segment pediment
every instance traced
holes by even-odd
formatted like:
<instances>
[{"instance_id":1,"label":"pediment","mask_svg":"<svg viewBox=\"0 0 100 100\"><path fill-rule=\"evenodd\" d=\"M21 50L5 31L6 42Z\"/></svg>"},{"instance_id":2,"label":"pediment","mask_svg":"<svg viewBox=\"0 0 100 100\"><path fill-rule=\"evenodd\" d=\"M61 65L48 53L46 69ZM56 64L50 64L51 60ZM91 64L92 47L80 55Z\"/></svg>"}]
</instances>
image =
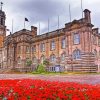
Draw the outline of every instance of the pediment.
<instances>
[{"instance_id":1,"label":"pediment","mask_svg":"<svg viewBox=\"0 0 100 100\"><path fill-rule=\"evenodd\" d=\"M79 27L80 25L79 21L75 20L71 23L71 29L74 29Z\"/></svg>"},{"instance_id":2,"label":"pediment","mask_svg":"<svg viewBox=\"0 0 100 100\"><path fill-rule=\"evenodd\" d=\"M30 31L25 29L21 29L23 30L18 31L13 34L13 36L18 36L24 34L22 35L26 34L29 34L30 36Z\"/></svg>"}]
</instances>

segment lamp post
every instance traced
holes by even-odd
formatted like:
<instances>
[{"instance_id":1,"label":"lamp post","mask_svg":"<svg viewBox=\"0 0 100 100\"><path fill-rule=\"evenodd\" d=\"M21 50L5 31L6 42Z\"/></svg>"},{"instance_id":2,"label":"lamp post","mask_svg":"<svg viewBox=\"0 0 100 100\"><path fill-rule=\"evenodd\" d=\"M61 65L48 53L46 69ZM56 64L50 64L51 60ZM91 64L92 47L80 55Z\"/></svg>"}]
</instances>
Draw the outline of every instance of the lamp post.
<instances>
[{"instance_id":1,"label":"lamp post","mask_svg":"<svg viewBox=\"0 0 100 100\"><path fill-rule=\"evenodd\" d=\"M72 73L73 71L73 58L71 54L71 61Z\"/></svg>"}]
</instances>

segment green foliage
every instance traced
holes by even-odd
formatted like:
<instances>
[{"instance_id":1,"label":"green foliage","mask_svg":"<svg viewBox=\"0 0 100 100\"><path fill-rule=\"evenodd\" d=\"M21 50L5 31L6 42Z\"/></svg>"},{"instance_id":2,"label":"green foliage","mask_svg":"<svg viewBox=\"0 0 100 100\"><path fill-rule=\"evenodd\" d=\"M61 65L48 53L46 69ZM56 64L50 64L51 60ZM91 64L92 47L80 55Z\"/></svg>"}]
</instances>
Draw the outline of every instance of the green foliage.
<instances>
[{"instance_id":1,"label":"green foliage","mask_svg":"<svg viewBox=\"0 0 100 100\"><path fill-rule=\"evenodd\" d=\"M38 66L36 71L40 73L41 73L45 72L45 68L43 64L42 64L38 65Z\"/></svg>"},{"instance_id":2,"label":"green foliage","mask_svg":"<svg viewBox=\"0 0 100 100\"><path fill-rule=\"evenodd\" d=\"M49 66L49 64L50 64L48 60L44 60L43 63L44 65Z\"/></svg>"},{"instance_id":3,"label":"green foliage","mask_svg":"<svg viewBox=\"0 0 100 100\"><path fill-rule=\"evenodd\" d=\"M32 62L29 58L26 62L26 66L31 66L32 64Z\"/></svg>"}]
</instances>

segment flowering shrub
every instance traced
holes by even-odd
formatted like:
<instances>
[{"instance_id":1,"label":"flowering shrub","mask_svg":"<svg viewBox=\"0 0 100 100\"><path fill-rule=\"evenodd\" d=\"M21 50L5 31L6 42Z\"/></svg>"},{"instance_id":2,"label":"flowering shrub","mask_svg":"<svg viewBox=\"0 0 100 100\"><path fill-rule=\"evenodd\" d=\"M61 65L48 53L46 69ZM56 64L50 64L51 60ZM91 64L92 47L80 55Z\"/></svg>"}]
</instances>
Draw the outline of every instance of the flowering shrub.
<instances>
[{"instance_id":1,"label":"flowering shrub","mask_svg":"<svg viewBox=\"0 0 100 100\"><path fill-rule=\"evenodd\" d=\"M25 79L19 80L15 79L17 80L0 80L0 100L100 100L100 85L92 86L94 85L81 84L69 82L54 82L39 80Z\"/></svg>"}]
</instances>

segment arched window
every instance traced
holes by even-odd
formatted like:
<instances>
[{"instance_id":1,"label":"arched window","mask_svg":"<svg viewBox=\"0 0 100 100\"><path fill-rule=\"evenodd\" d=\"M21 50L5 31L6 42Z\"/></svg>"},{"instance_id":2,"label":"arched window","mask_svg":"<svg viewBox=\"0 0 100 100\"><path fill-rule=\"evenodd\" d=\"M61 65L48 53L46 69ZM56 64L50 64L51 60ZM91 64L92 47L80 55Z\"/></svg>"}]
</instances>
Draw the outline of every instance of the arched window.
<instances>
[{"instance_id":1,"label":"arched window","mask_svg":"<svg viewBox=\"0 0 100 100\"><path fill-rule=\"evenodd\" d=\"M56 60L56 56L54 54L50 56L50 60L51 62L55 62Z\"/></svg>"},{"instance_id":2,"label":"arched window","mask_svg":"<svg viewBox=\"0 0 100 100\"><path fill-rule=\"evenodd\" d=\"M33 60L33 63L37 63L37 58L34 56L32 60Z\"/></svg>"},{"instance_id":3,"label":"arched window","mask_svg":"<svg viewBox=\"0 0 100 100\"><path fill-rule=\"evenodd\" d=\"M78 48L77 50L74 50L73 55L73 59L80 59L81 57L81 52Z\"/></svg>"},{"instance_id":4,"label":"arched window","mask_svg":"<svg viewBox=\"0 0 100 100\"><path fill-rule=\"evenodd\" d=\"M45 59L45 56L43 55L42 54L41 59L42 64Z\"/></svg>"},{"instance_id":5,"label":"arched window","mask_svg":"<svg viewBox=\"0 0 100 100\"><path fill-rule=\"evenodd\" d=\"M26 62L29 61L29 58L26 58Z\"/></svg>"},{"instance_id":6,"label":"arched window","mask_svg":"<svg viewBox=\"0 0 100 100\"><path fill-rule=\"evenodd\" d=\"M36 52L36 45L33 45L32 48L32 53Z\"/></svg>"},{"instance_id":7,"label":"arched window","mask_svg":"<svg viewBox=\"0 0 100 100\"><path fill-rule=\"evenodd\" d=\"M28 46L26 46L26 53L29 53L30 51L30 47Z\"/></svg>"},{"instance_id":8,"label":"arched window","mask_svg":"<svg viewBox=\"0 0 100 100\"><path fill-rule=\"evenodd\" d=\"M97 56L97 51L98 50L94 49L94 55Z\"/></svg>"},{"instance_id":9,"label":"arched window","mask_svg":"<svg viewBox=\"0 0 100 100\"><path fill-rule=\"evenodd\" d=\"M21 46L18 46L18 52L20 55L21 51Z\"/></svg>"},{"instance_id":10,"label":"arched window","mask_svg":"<svg viewBox=\"0 0 100 100\"><path fill-rule=\"evenodd\" d=\"M40 45L40 50L41 52L45 51L45 45L46 44L42 43Z\"/></svg>"},{"instance_id":11,"label":"arched window","mask_svg":"<svg viewBox=\"0 0 100 100\"><path fill-rule=\"evenodd\" d=\"M74 33L74 44L79 44L80 42L80 37L79 33Z\"/></svg>"},{"instance_id":12,"label":"arched window","mask_svg":"<svg viewBox=\"0 0 100 100\"><path fill-rule=\"evenodd\" d=\"M18 64L21 64L21 58L19 56L17 62L18 60Z\"/></svg>"},{"instance_id":13,"label":"arched window","mask_svg":"<svg viewBox=\"0 0 100 100\"><path fill-rule=\"evenodd\" d=\"M51 44L51 50L55 50L56 46L55 42L56 41L52 40L50 46Z\"/></svg>"},{"instance_id":14,"label":"arched window","mask_svg":"<svg viewBox=\"0 0 100 100\"><path fill-rule=\"evenodd\" d=\"M62 49L66 48L66 41L65 36L63 39L62 37L61 45Z\"/></svg>"},{"instance_id":15,"label":"arched window","mask_svg":"<svg viewBox=\"0 0 100 100\"><path fill-rule=\"evenodd\" d=\"M65 61L66 55L66 53L63 53L61 56L61 61Z\"/></svg>"}]
</instances>

